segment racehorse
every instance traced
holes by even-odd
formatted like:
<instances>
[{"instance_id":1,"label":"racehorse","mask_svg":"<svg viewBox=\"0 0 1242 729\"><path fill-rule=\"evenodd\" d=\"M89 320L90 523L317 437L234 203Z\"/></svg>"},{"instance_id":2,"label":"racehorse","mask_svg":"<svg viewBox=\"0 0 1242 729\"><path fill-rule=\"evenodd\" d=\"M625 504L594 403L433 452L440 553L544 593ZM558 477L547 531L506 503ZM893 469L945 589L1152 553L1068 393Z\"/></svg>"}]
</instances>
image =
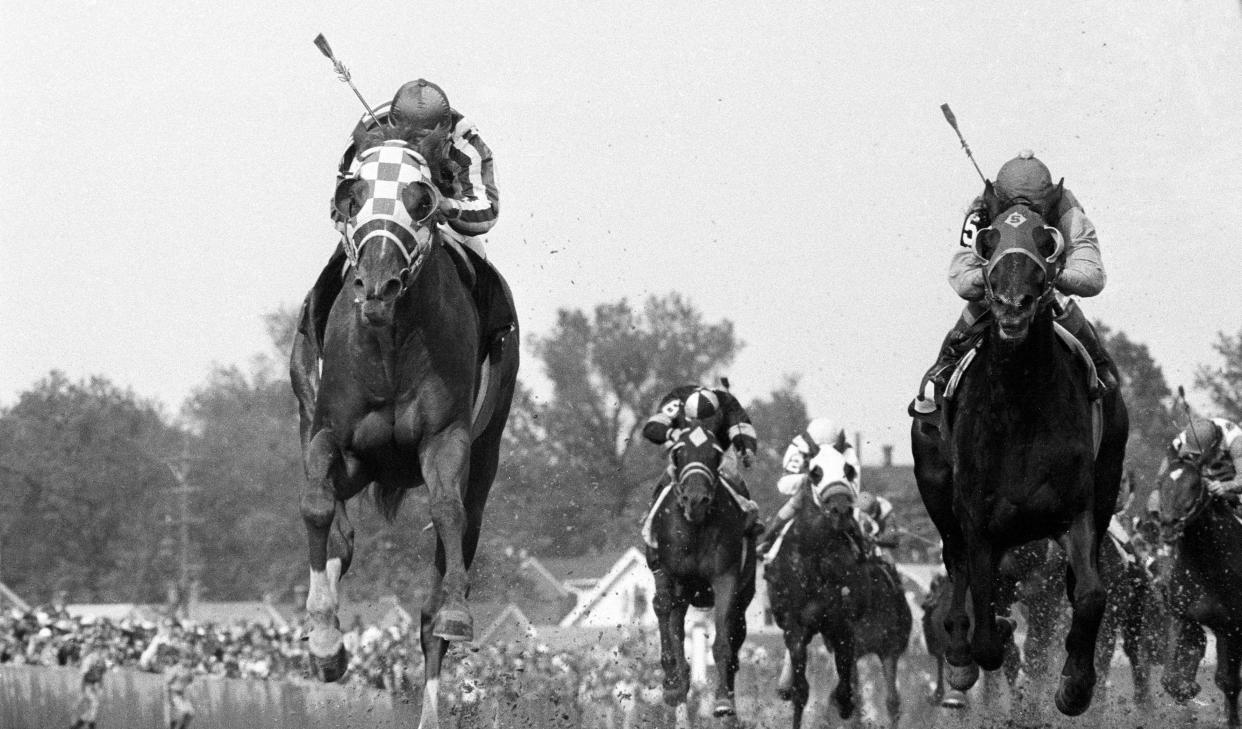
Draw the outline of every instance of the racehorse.
<instances>
[{"instance_id":1,"label":"racehorse","mask_svg":"<svg viewBox=\"0 0 1242 729\"><path fill-rule=\"evenodd\" d=\"M734 680L738 667L738 654L747 633L745 612L755 593L756 558L751 538L745 535L745 515L722 481L720 471L724 450L710 431L696 423L679 435L670 452L673 480L651 522L661 566L654 574L656 592L653 602L660 632L664 701L677 708L679 724L688 720L685 703L690 684L690 671L684 651L684 618L689 607L714 607L715 634L712 648L717 674L713 716L723 719L728 727L738 725L734 696Z\"/></svg>"},{"instance_id":2,"label":"racehorse","mask_svg":"<svg viewBox=\"0 0 1242 729\"><path fill-rule=\"evenodd\" d=\"M441 663L450 641L472 640L473 623L468 607L468 568L476 552L485 503L497 469L500 443L516 381L519 349L515 339L494 362L480 343L480 314L463 279L467 268L447 246L437 226L439 194L431 180L441 146L426 141L416 147L403 140L408 130L385 126L377 133L358 137L358 172L339 183L334 205L348 223L342 245L348 261L342 289L330 298L313 289L303 306L291 362L291 378L300 405L301 437L307 484L300 501L308 539L310 583L307 600L309 649L327 681L339 680L348 664L338 620L338 581L348 570L353 554L353 532L344 505L370 484L379 510L391 521L407 491L426 483L436 539L436 580L421 612L420 639L424 656L425 689L420 727L438 727L438 688ZM319 283L336 281L343 274L336 256Z\"/></svg>"},{"instance_id":3,"label":"racehorse","mask_svg":"<svg viewBox=\"0 0 1242 729\"><path fill-rule=\"evenodd\" d=\"M942 406L940 428L916 418L911 428L915 473L922 499L943 540L946 567L953 579L952 607L946 619L951 686L965 691L977 680L978 668L999 669L1013 622L996 618L996 571L1005 550L1041 538L1058 538L1069 555L1068 591L1072 594L1073 620L1066 640L1067 656L1056 698L1057 707L1066 715L1078 715L1089 707L1095 683L1094 645L1106 602L1098 568L1099 542L1108 524L1120 483L1128 426L1126 408L1115 388L1103 396L1099 416L1100 447L1093 458L1092 366L1088 357L1074 352L1054 326L1055 282L1064 245L1059 230L1045 223L1039 209L1023 199L1001 200L989 182L983 197L993 224L976 234L975 252L983 262L985 300L992 316L979 344L954 376L956 390ZM974 605L974 628L964 606L968 590ZM1054 203L1064 188L1059 184L1052 195Z\"/></svg>"},{"instance_id":4,"label":"racehorse","mask_svg":"<svg viewBox=\"0 0 1242 729\"><path fill-rule=\"evenodd\" d=\"M913 619L900 584L895 584L889 571L879 561L866 557L858 526L854 519L852 486L854 469L835 448L824 448L810 461L807 480L810 492L781 538L782 544L765 571L771 610L783 634L793 674L783 678L777 695L793 704L793 729L798 729L810 694L806 677L807 647L817 633L834 656L838 682L831 695L842 719L848 719L855 711L855 693L858 680L857 659L870 654L878 656L887 688L886 705L892 726L898 725L902 702L896 688L897 662L908 646Z\"/></svg>"},{"instance_id":5,"label":"racehorse","mask_svg":"<svg viewBox=\"0 0 1242 729\"><path fill-rule=\"evenodd\" d=\"M1212 630L1216 638L1217 662L1215 682L1224 694L1228 727L1239 727L1238 698L1240 688L1239 669L1242 664L1242 589L1242 527L1226 500L1212 496L1203 473L1211 454L1183 457L1170 447L1168 456L1169 472L1160 485L1160 537L1175 548L1167 590L1167 606L1171 614L1170 654L1166 661L1161 686L1180 703L1187 702L1198 694L1200 687L1195 680L1195 674L1204 654L1206 643L1203 626Z\"/></svg>"},{"instance_id":6,"label":"racehorse","mask_svg":"<svg viewBox=\"0 0 1242 729\"><path fill-rule=\"evenodd\" d=\"M966 708L966 695L958 691L945 692L944 656L948 641L948 636L945 627L945 619L951 607L952 585L947 575L938 574L933 579L922 605L923 610L922 625L925 644L928 654L935 660L936 670L935 685L929 698L930 703L954 709ZM1005 656L1002 667L1004 677L1011 687L1015 684L1021 665L1020 651L1011 636L1005 647ZM990 673L984 676L985 702L993 697L990 678L994 675ZM966 607L969 615L972 609L968 600Z\"/></svg>"}]
</instances>

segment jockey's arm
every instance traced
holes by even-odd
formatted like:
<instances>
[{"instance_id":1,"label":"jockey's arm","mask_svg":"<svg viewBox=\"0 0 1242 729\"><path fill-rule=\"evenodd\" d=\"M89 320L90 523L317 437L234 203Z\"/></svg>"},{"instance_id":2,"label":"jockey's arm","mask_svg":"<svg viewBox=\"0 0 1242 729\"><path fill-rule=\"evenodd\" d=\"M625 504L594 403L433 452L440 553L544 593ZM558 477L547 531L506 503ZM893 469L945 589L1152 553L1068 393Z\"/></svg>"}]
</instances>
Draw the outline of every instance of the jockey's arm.
<instances>
[{"instance_id":1,"label":"jockey's arm","mask_svg":"<svg viewBox=\"0 0 1242 729\"><path fill-rule=\"evenodd\" d=\"M1225 457L1231 460L1234 468L1234 475L1231 479L1219 482L1222 491L1235 494L1242 494L1242 479L1239 478L1238 469L1242 467L1242 437L1234 437L1230 443L1224 447Z\"/></svg>"},{"instance_id":2,"label":"jockey's arm","mask_svg":"<svg viewBox=\"0 0 1242 729\"><path fill-rule=\"evenodd\" d=\"M492 154L472 123L463 118L457 120L452 137L449 157L455 163L457 170L453 184L454 193L452 202L448 203L447 222L452 229L465 236L478 236L487 233L496 222L499 210L498 191L495 181Z\"/></svg>"},{"instance_id":3,"label":"jockey's arm","mask_svg":"<svg viewBox=\"0 0 1242 729\"><path fill-rule=\"evenodd\" d=\"M749 414L737 399L727 392L718 391L723 416L722 422L727 428L725 435L726 441L732 445L739 455L753 454L757 449L757 434L750 420Z\"/></svg>"},{"instance_id":4,"label":"jockey's arm","mask_svg":"<svg viewBox=\"0 0 1242 729\"><path fill-rule=\"evenodd\" d=\"M949 283L958 296L968 301L978 301L982 299L985 293L983 267L985 262L970 248L961 247L954 254L951 261L948 274Z\"/></svg>"},{"instance_id":5,"label":"jockey's arm","mask_svg":"<svg viewBox=\"0 0 1242 729\"><path fill-rule=\"evenodd\" d=\"M1056 281L1056 288L1064 294L1085 297L1095 296L1103 290L1106 280L1095 227L1079 207L1071 207L1062 217L1057 226L1065 238L1066 252L1064 256L1062 269Z\"/></svg>"},{"instance_id":6,"label":"jockey's arm","mask_svg":"<svg viewBox=\"0 0 1242 729\"><path fill-rule=\"evenodd\" d=\"M898 526L894 517L891 514L879 521L879 530L874 537L875 544L885 548L895 548L899 546L900 540L900 531Z\"/></svg>"}]
</instances>

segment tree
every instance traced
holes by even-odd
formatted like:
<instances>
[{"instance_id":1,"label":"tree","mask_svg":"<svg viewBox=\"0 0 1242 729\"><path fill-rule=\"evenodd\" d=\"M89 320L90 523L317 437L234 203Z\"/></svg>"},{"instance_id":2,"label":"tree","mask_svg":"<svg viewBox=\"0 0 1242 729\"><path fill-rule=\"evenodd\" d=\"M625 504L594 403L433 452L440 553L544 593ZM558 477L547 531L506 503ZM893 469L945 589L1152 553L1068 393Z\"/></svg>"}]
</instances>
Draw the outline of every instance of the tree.
<instances>
[{"instance_id":1,"label":"tree","mask_svg":"<svg viewBox=\"0 0 1242 729\"><path fill-rule=\"evenodd\" d=\"M775 489L776 482L783 473L783 458L786 449L794 437L805 429L809 420L808 408L805 401L797 391L800 376L787 374L780 387L772 391L767 398L756 398L746 407L759 437L759 449L752 469L744 474L753 498L760 504L762 514L773 514L784 503L785 497Z\"/></svg>"},{"instance_id":2,"label":"tree","mask_svg":"<svg viewBox=\"0 0 1242 729\"><path fill-rule=\"evenodd\" d=\"M1236 336L1227 336L1222 332L1218 333L1218 339L1213 347L1223 362L1217 367L1203 365L1198 368L1195 378L1195 386L1208 392L1221 417L1227 418L1234 422L1242 422L1242 328Z\"/></svg>"},{"instance_id":3,"label":"tree","mask_svg":"<svg viewBox=\"0 0 1242 729\"><path fill-rule=\"evenodd\" d=\"M647 499L635 497L651 488L664 465L659 448L640 442L639 431L663 395L683 384L714 383L740 347L729 320L707 323L699 310L676 294L648 298L639 312L626 300L598 305L591 316L579 310L560 310L553 331L533 344L552 386L551 398L541 403L527 392L515 401L508 440L522 464L522 487L511 482L503 488L524 489L526 497L542 504L543 543L565 555L633 543L634 524Z\"/></svg>"},{"instance_id":4,"label":"tree","mask_svg":"<svg viewBox=\"0 0 1242 729\"><path fill-rule=\"evenodd\" d=\"M147 401L99 376L75 383L54 370L0 415L0 498L6 506L0 512L0 552L4 579L15 591L29 595L32 600L47 600L63 589L72 601L157 601L163 598L165 581L173 576L160 558L163 522L175 483L169 465L181 449L185 434L168 423L155 403Z\"/></svg>"},{"instance_id":5,"label":"tree","mask_svg":"<svg viewBox=\"0 0 1242 729\"><path fill-rule=\"evenodd\" d=\"M1127 512L1135 516L1144 508L1148 494L1155 485L1154 477L1164 453L1164 448L1176 432L1178 426L1173 406L1173 397L1162 370L1152 357L1147 345L1133 341L1121 330L1114 332L1098 320L1095 325L1107 349L1112 356L1121 375L1121 391L1128 410L1130 422L1130 436L1127 445L1125 466L1135 479L1135 498Z\"/></svg>"}]
</instances>

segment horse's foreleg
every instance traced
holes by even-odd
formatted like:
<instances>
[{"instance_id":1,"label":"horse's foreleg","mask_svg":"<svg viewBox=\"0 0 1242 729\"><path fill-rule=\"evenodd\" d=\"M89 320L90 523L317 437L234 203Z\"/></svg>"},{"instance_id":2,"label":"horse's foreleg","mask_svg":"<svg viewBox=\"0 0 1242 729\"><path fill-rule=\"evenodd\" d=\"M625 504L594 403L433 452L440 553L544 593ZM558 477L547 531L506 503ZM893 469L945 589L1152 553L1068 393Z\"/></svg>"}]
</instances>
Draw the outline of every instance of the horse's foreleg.
<instances>
[{"instance_id":1,"label":"horse's foreleg","mask_svg":"<svg viewBox=\"0 0 1242 729\"><path fill-rule=\"evenodd\" d=\"M858 675L855 647L855 637L852 629L847 624L824 631L823 636L826 644L830 645L833 652L838 681L831 695L841 719L849 719L855 712L855 695L854 690Z\"/></svg>"},{"instance_id":2,"label":"horse's foreleg","mask_svg":"<svg viewBox=\"0 0 1242 729\"><path fill-rule=\"evenodd\" d=\"M341 462L340 452L331 429L322 429L312 438L305 456L307 483L301 499L300 509L308 537L309 585L306 607L311 627L308 637L308 649L318 664L325 681L336 681L343 675L348 663L337 616L339 601L337 584L343 571L343 564L340 555L328 560L330 535L340 538L330 533L338 507L333 478L338 475Z\"/></svg>"},{"instance_id":3,"label":"horse's foreleg","mask_svg":"<svg viewBox=\"0 0 1242 729\"><path fill-rule=\"evenodd\" d=\"M1124 602L1118 616L1122 633L1122 646L1131 666L1134 689L1134 700L1137 705L1147 705L1149 697L1149 680L1152 657L1144 634L1146 605L1148 601L1147 587L1140 578L1126 575L1125 579L1130 580L1130 588L1124 592Z\"/></svg>"},{"instance_id":4,"label":"horse's foreleg","mask_svg":"<svg viewBox=\"0 0 1242 729\"><path fill-rule=\"evenodd\" d=\"M1224 694L1227 724L1230 729L1239 728L1238 696L1242 684L1239 677L1239 671L1242 666L1242 641L1235 635L1218 635L1216 636L1217 648L1217 668L1214 681Z\"/></svg>"},{"instance_id":5,"label":"horse's foreleg","mask_svg":"<svg viewBox=\"0 0 1242 729\"><path fill-rule=\"evenodd\" d=\"M1197 696L1201 688L1194 678L1204 655L1206 646L1206 637L1203 629L1198 623L1180 616L1174 616L1170 623L1166 664L1161 683L1167 693L1180 703L1185 703Z\"/></svg>"},{"instance_id":6,"label":"horse's foreleg","mask_svg":"<svg viewBox=\"0 0 1242 729\"><path fill-rule=\"evenodd\" d=\"M666 704L673 706L684 703L689 689L689 667L686 661L684 643L684 621L688 605L685 599L676 594L672 579L665 571L661 570L655 574L656 590L652 605L657 618L661 645L661 665L663 672L663 697Z\"/></svg>"},{"instance_id":7,"label":"horse's foreleg","mask_svg":"<svg viewBox=\"0 0 1242 729\"><path fill-rule=\"evenodd\" d=\"M790 628L786 628L783 632L786 649L789 673L788 688L785 687L784 674L776 692L782 700L791 701L793 712L793 729L800 729L803 713L809 697L809 685L806 678L807 646L813 635L802 624L793 624Z\"/></svg>"},{"instance_id":8,"label":"horse's foreleg","mask_svg":"<svg viewBox=\"0 0 1242 729\"><path fill-rule=\"evenodd\" d=\"M443 599L434 619L433 634L450 642L473 640L473 621L467 607L468 580L464 551L466 516L462 499L470 449L468 429L458 424L424 440L420 445L419 459L429 492L430 511L437 538L437 568L442 576L440 587Z\"/></svg>"},{"instance_id":9,"label":"horse's foreleg","mask_svg":"<svg viewBox=\"0 0 1242 729\"><path fill-rule=\"evenodd\" d=\"M885 701L891 728L895 729L899 724L901 713L901 697L898 691L897 681L899 654L892 654L881 658L881 666L887 693Z\"/></svg>"},{"instance_id":10,"label":"horse's foreleg","mask_svg":"<svg viewBox=\"0 0 1242 729\"><path fill-rule=\"evenodd\" d=\"M745 619L738 605L738 587L736 575L726 574L713 579L715 633L712 651L717 673L717 682L713 717L736 717L736 708L734 704L734 677L738 667L737 651L735 646L739 646L745 635ZM740 640L737 633L741 629Z\"/></svg>"},{"instance_id":11,"label":"horse's foreleg","mask_svg":"<svg viewBox=\"0 0 1242 729\"><path fill-rule=\"evenodd\" d=\"M1055 697L1057 707L1064 715L1075 716L1086 710L1091 702L1096 681L1095 660L1095 646L1106 605L1106 595L1100 579L1098 558L1099 540L1092 513L1086 512L1078 515L1061 541L1069 562L1066 587L1072 590L1072 614L1071 623L1065 642L1067 657L1063 666L1061 682Z\"/></svg>"},{"instance_id":12,"label":"horse's foreleg","mask_svg":"<svg viewBox=\"0 0 1242 729\"><path fill-rule=\"evenodd\" d=\"M949 683L952 688L961 691L969 690L978 679L978 667L972 658L969 641L971 620L966 610L966 602L970 579L965 547L960 535L951 538L946 535L944 556L952 590L950 604L944 615L943 624L945 635L944 658L949 664Z\"/></svg>"},{"instance_id":13,"label":"horse's foreleg","mask_svg":"<svg viewBox=\"0 0 1242 729\"><path fill-rule=\"evenodd\" d=\"M1012 624L1007 620L999 619L997 615L997 592L996 585L998 558L996 551L987 541L977 538L972 541L972 546L967 557L974 622L971 650L972 657L981 669L994 672L1003 666L1005 645L1012 633Z\"/></svg>"}]
</instances>

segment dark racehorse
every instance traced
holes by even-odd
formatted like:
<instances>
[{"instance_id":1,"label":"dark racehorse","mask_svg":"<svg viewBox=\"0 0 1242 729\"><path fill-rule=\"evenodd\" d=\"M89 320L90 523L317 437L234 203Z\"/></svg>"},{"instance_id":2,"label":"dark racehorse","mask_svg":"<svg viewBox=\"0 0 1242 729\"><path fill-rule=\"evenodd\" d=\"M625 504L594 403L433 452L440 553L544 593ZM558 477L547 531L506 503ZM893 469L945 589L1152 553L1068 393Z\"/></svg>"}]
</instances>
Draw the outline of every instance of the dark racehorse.
<instances>
[{"instance_id":1,"label":"dark racehorse","mask_svg":"<svg viewBox=\"0 0 1242 729\"><path fill-rule=\"evenodd\" d=\"M928 655L934 659L936 667L936 683L928 700L933 704L938 704L948 708L961 709L967 706L965 693L955 691L945 692L944 665L944 655L949 641L944 621L952 605L952 584L947 575L937 575L933 580L923 604L922 628ZM1004 677L1010 686L1015 685L1021 665L1020 651L1011 636L1005 647L1005 656L1002 667ZM994 698L992 672L984 676L985 702ZM973 611L968 600L966 606L968 615Z\"/></svg>"},{"instance_id":2,"label":"dark racehorse","mask_svg":"<svg viewBox=\"0 0 1242 729\"><path fill-rule=\"evenodd\" d=\"M993 671L1001 666L1012 622L996 618L996 571L1005 550L1037 539L1057 538L1069 553L1068 589L1072 595L1073 621L1066 640L1067 655L1055 701L1064 714L1077 715L1089 707L1095 682L1094 647L1106 601L1098 569L1099 547L1119 489L1128 425L1125 407L1115 389L1103 398L1099 452L1094 458L1090 366L1061 340L1054 328L1054 286L1063 245L1060 235L1026 200L1000 201L989 183L983 195L993 224L976 235L976 251L984 262L985 300L993 317L975 353L973 366L959 379L955 398L945 404L941 429L916 419L911 430L916 477L923 501L943 540L945 561L954 585L952 608L946 620L951 685L963 691L975 683L979 667ZM964 606L968 588L974 607L974 628Z\"/></svg>"},{"instance_id":3,"label":"dark racehorse","mask_svg":"<svg viewBox=\"0 0 1242 729\"><path fill-rule=\"evenodd\" d=\"M724 451L711 432L697 424L682 433L670 452L674 479L651 524L662 568L654 573L656 592L653 602L660 633L664 701L684 715L691 674L684 650L684 621L688 607L714 607L715 633L712 652L718 674L713 715L731 725L737 724L733 682L738 668L738 654L747 634L745 612L755 593L756 559L751 537L745 536L745 514L722 482L719 471Z\"/></svg>"},{"instance_id":4,"label":"dark racehorse","mask_svg":"<svg viewBox=\"0 0 1242 729\"><path fill-rule=\"evenodd\" d=\"M1211 496L1202 471L1211 455L1182 458L1171 448L1168 459L1170 470L1160 486L1160 537L1176 549L1167 587L1167 605L1172 617L1170 654L1166 661L1162 684L1166 691L1179 702L1187 702L1200 691L1194 675L1204 654L1206 642L1203 627L1211 629L1216 639L1217 661L1215 681L1224 694L1228 727L1238 727L1239 670L1242 665L1242 527L1226 500Z\"/></svg>"},{"instance_id":5,"label":"dark racehorse","mask_svg":"<svg viewBox=\"0 0 1242 729\"><path fill-rule=\"evenodd\" d=\"M515 385L518 359L516 340L504 349L499 362L485 362L480 342L480 316L454 256L442 242L436 215L439 196L427 171L436 164L436 145L426 144L417 149L398 139L404 130L385 126L381 137L361 139L358 174L338 185L336 208L349 222L343 245L348 259L343 288L332 301L319 301L317 285L304 305L291 361L292 383L300 405L302 445L307 484L300 503L309 543L309 648L327 680L338 680L347 666L338 619L338 581L350 567L354 533L346 515L345 502L372 483L379 510L391 520L407 490L427 484L431 519L435 527L437 580L420 614L426 680L421 727L438 726L437 695L441 662L450 641L471 640L474 628L467 604L468 570L477 546L484 507L497 468L499 446ZM338 262L322 273L320 284L342 275ZM318 324L327 306L326 324Z\"/></svg>"},{"instance_id":6,"label":"dark racehorse","mask_svg":"<svg viewBox=\"0 0 1242 729\"><path fill-rule=\"evenodd\" d=\"M783 543L765 571L771 610L784 635L791 662L792 677L777 690L780 697L793 703L793 729L800 727L810 691L806 673L807 647L817 633L834 656L838 682L831 695L841 718L849 718L856 710L857 659L872 653L879 658L887 689L886 704L892 726L897 726L902 706L896 685L897 662L908 646L913 619L903 591L882 563L865 557L853 511L853 469L835 449L823 448L809 464L810 491L781 539Z\"/></svg>"}]
</instances>

